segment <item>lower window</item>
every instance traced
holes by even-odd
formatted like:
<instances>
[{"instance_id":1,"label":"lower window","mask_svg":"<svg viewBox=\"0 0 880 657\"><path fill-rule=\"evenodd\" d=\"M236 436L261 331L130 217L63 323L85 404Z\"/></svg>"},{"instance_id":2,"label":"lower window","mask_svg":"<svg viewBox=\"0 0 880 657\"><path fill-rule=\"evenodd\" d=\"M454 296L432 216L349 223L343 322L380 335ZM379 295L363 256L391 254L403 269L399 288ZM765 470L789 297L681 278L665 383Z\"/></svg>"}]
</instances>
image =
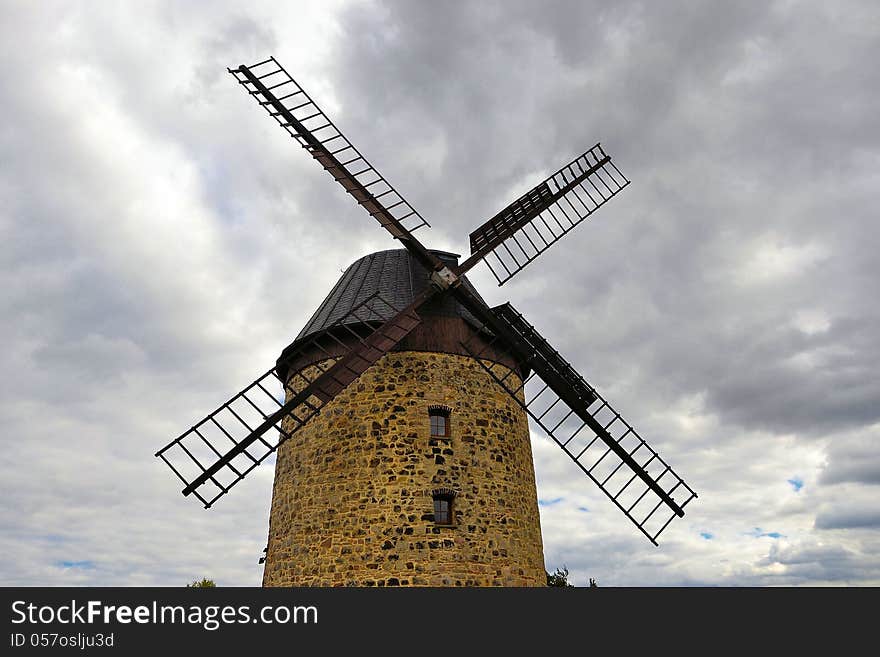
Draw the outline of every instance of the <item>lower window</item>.
<instances>
[{"instance_id":1,"label":"lower window","mask_svg":"<svg viewBox=\"0 0 880 657\"><path fill-rule=\"evenodd\" d=\"M447 489L433 491L434 523L441 525L450 525L454 524L454 500L455 492Z\"/></svg>"}]
</instances>

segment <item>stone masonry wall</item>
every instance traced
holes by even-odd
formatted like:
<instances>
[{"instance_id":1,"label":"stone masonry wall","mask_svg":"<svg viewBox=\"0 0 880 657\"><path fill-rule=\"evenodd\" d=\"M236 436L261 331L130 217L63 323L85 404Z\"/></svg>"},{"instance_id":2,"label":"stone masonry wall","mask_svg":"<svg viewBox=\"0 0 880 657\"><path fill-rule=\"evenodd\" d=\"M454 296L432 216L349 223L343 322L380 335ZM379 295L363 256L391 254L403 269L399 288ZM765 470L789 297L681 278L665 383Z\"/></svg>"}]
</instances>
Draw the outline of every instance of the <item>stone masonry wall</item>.
<instances>
[{"instance_id":1,"label":"stone masonry wall","mask_svg":"<svg viewBox=\"0 0 880 657\"><path fill-rule=\"evenodd\" d=\"M533 465L526 414L470 357L412 351L389 353L328 405L278 450L268 544L263 586L545 586L546 580ZM454 526L434 524L432 491L441 487L457 491L453 504ZM430 438L429 409L433 404L450 407L450 439Z\"/></svg>"}]
</instances>

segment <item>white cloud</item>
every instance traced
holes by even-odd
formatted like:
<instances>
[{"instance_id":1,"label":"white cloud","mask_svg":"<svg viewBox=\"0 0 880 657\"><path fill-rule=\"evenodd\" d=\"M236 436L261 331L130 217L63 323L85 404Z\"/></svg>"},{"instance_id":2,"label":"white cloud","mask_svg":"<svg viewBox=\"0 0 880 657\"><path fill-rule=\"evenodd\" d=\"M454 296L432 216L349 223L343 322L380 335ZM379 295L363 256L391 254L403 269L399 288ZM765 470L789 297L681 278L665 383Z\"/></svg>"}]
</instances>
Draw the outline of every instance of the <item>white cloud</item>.
<instances>
[{"instance_id":1,"label":"white cloud","mask_svg":"<svg viewBox=\"0 0 880 657\"><path fill-rule=\"evenodd\" d=\"M802 245L793 245L779 244L774 236L760 236L759 240L745 262L739 276L743 284L773 282L778 279L802 273L809 267L819 263L829 256L827 248L819 244L813 243Z\"/></svg>"}]
</instances>

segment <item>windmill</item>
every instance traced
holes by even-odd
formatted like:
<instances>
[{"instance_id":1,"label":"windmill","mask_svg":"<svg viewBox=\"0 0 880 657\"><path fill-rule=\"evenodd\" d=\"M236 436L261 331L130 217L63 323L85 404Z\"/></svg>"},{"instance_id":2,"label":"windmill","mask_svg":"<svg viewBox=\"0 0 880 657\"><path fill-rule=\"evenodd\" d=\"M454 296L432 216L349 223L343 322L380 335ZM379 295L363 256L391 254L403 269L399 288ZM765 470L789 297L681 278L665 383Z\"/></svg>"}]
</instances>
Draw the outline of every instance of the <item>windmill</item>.
<instances>
[{"instance_id":1,"label":"windmill","mask_svg":"<svg viewBox=\"0 0 880 657\"><path fill-rule=\"evenodd\" d=\"M661 533L697 495L635 430L509 303L489 308L464 275L479 262L485 262L501 286L630 183L598 143L497 213L470 234L470 255L459 265L456 255L428 249L414 234L429 223L403 198L351 143L273 56L257 64L228 69L241 86L404 248L364 257L351 266L298 338L286 348L274 366L156 453L184 483L183 494L195 496L208 508L271 455L326 417L328 408L349 427L365 420L344 407L377 376L378 363L417 341L421 350L455 355L457 372L479 382L479 397L497 395L504 400L479 406L515 434L519 415L525 428L525 459L518 453L521 480L534 487L526 414L655 546ZM335 444L310 452L312 463L305 463L302 442L282 462L279 451L271 525L288 525L320 495L321 514L345 497L346 472L332 454ZM431 477L434 513L422 516L435 524L454 525L451 504L457 492L443 455L453 453L448 440L451 407L445 402L429 407L432 448L426 456L441 465L427 472ZM279 478L293 467L304 484L319 476L324 483L293 503L289 486L280 488ZM406 406L396 406L372 425L371 436L381 441L390 417L409 412ZM471 469L479 468L478 453L492 452L493 468L504 459L484 445L469 447ZM477 402L463 402L461 429L470 432ZM272 532L291 560L293 539L282 540L279 527L270 528L269 562L273 554ZM387 489L358 498L359 508L386 501ZM301 542L332 526L332 519L308 525ZM422 466L405 466L400 475L410 482L426 472ZM393 522L383 515L385 548L394 544ZM441 365L398 363L394 365L426 372ZM490 539L487 544L496 557L506 551ZM421 389L406 401L412 406L425 395ZM377 473L385 457L369 461ZM477 535L486 528L471 524L467 530ZM386 468L387 481L397 481L398 474ZM423 532L437 535L439 528L428 524ZM409 280L406 295L394 288ZM310 583L321 581L317 565ZM438 550L453 539L436 540ZM369 413L381 413L374 399ZM503 443L504 431L495 433Z\"/></svg>"}]
</instances>

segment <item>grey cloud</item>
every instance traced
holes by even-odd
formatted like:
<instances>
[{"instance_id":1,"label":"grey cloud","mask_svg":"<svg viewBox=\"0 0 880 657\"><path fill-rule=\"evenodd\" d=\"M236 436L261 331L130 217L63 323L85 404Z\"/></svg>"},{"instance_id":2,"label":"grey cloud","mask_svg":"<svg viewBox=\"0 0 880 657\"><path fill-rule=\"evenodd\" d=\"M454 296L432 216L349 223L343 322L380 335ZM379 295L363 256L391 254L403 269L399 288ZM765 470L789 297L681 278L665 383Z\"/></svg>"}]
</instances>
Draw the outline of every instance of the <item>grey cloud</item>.
<instances>
[{"instance_id":1,"label":"grey cloud","mask_svg":"<svg viewBox=\"0 0 880 657\"><path fill-rule=\"evenodd\" d=\"M880 568L880 563L872 556L860 553L850 548L820 543L811 543L781 547L774 545L762 565L780 565L784 567L783 573L776 576L771 576L768 580L776 580L781 584L802 584L812 582L820 582L838 584L846 584L858 581L866 577L875 576Z\"/></svg>"},{"instance_id":2,"label":"grey cloud","mask_svg":"<svg viewBox=\"0 0 880 657\"><path fill-rule=\"evenodd\" d=\"M838 529L880 528L880 509L876 508L866 509L852 508L845 504L841 504L837 508L821 511L817 516L815 522L816 528L825 530Z\"/></svg>"},{"instance_id":3,"label":"grey cloud","mask_svg":"<svg viewBox=\"0 0 880 657\"><path fill-rule=\"evenodd\" d=\"M537 306L538 311L570 321L572 308L585 319L588 340L571 350L613 346L617 359L642 361L645 381L675 377L678 390L705 391L713 410L746 427L821 433L876 420L880 391L866 375L874 368L874 316L852 316L853 304L839 309L838 295L866 298L879 292L876 281L855 274L862 265L859 232L876 238L877 231L856 198L844 223L818 223L827 195L837 198L862 181L863 171L851 168L855 157L873 142L866 124L875 100L864 94L852 103L863 129L842 121L831 135L817 123L834 114L840 69L852 56L864 57L871 43L855 20L843 22L825 38L847 40L848 47L827 58L822 50L808 49L798 62L788 55L812 42L811 27L824 18L744 3L677 12L677 20L664 20L670 10L635 4L606 11L586 3L559 4L550 9L526 4L513 8L482 4L456 13L397 4L384 13L352 9L345 18L353 41L340 58L341 93L387 117L376 127L378 159L393 165L403 144L419 146L423 131L401 137L393 132L417 106L420 127L445 134L446 156L441 187L429 193L428 204L450 208L438 230L464 232L502 203L481 190L505 187L535 168L559 166L578 144L592 144L591 134L615 144L622 165L644 191L627 190L622 198L523 273L549 285L565 263L569 294L559 309ZM813 240L830 245L830 257L780 281L744 286L736 278L769 228L779 234L779 247L799 248ZM826 342L838 348L818 372L794 370L788 359L821 348L822 338L808 339L784 325L797 309L826 308L833 320ZM604 316L602 303L628 282L641 291L619 314ZM470 39L476 26L498 37L482 57L470 56L479 43ZM551 75L532 79L536 61L554 60L541 43L562 56ZM779 206L779 198L807 194L806 211L794 214ZM828 178L842 160L853 177L840 189ZM519 128L520 120L540 125L553 136L551 143ZM810 122L811 139L789 133L800 117ZM474 118L482 113L497 116L491 130ZM613 41L624 43L630 60L615 56ZM627 219L620 216L625 204L642 215ZM810 180L819 169L826 182L822 189ZM500 52L506 59L503 76L495 73ZM542 94L549 79L556 85L553 94ZM752 188L747 196L736 190L740 182ZM855 291L838 283L860 281ZM518 103L514 89L529 90ZM586 111L590 121L571 122ZM469 75L457 74L466 59Z\"/></svg>"},{"instance_id":4,"label":"grey cloud","mask_svg":"<svg viewBox=\"0 0 880 657\"><path fill-rule=\"evenodd\" d=\"M820 482L824 484L837 484L849 482L856 482L866 484L880 484L880 455L877 448L877 433L875 429L867 429L862 433L852 436L842 436L831 441L828 450L828 462L821 475Z\"/></svg>"}]
</instances>

